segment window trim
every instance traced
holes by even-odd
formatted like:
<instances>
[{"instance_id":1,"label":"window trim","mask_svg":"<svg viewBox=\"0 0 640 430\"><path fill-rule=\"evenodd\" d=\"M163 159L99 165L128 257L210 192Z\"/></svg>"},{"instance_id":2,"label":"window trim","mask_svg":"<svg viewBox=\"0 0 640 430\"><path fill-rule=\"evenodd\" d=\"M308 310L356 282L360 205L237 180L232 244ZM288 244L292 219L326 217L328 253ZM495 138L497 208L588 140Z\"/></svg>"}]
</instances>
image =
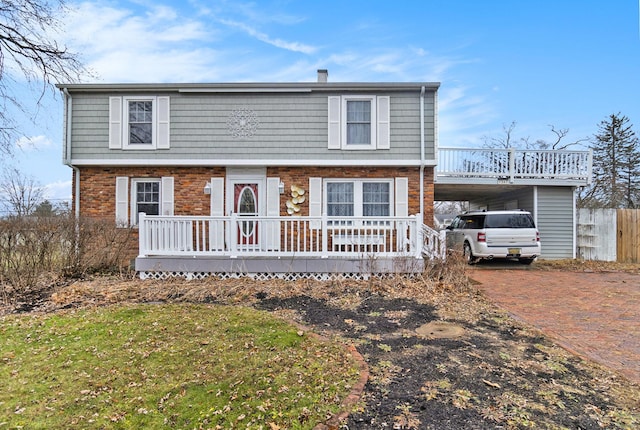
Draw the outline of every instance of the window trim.
<instances>
[{"instance_id":1,"label":"window trim","mask_svg":"<svg viewBox=\"0 0 640 430\"><path fill-rule=\"evenodd\" d=\"M377 125L378 121L377 116L378 112L377 100L377 96L373 95L346 95L341 97L341 113L340 117L341 139L341 149L346 150L376 150L378 137L377 136ZM370 129L370 140L369 144L347 144L347 106L349 101L369 101L371 106Z\"/></svg>"},{"instance_id":2,"label":"window trim","mask_svg":"<svg viewBox=\"0 0 640 430\"><path fill-rule=\"evenodd\" d=\"M127 150L153 150L157 149L157 138L158 120L157 113L158 105L156 96L123 96L122 101L122 149ZM146 102L151 100L152 104L152 140L151 144L134 144L130 143L129 122L129 103L138 101Z\"/></svg>"},{"instance_id":3,"label":"window trim","mask_svg":"<svg viewBox=\"0 0 640 430\"><path fill-rule=\"evenodd\" d=\"M151 177L153 178L131 178L130 200L131 222L130 224L133 226L137 226L139 222L137 208L138 204L137 199L137 184L142 183L158 183L158 215L162 214L163 195L162 184L162 178Z\"/></svg>"}]
</instances>

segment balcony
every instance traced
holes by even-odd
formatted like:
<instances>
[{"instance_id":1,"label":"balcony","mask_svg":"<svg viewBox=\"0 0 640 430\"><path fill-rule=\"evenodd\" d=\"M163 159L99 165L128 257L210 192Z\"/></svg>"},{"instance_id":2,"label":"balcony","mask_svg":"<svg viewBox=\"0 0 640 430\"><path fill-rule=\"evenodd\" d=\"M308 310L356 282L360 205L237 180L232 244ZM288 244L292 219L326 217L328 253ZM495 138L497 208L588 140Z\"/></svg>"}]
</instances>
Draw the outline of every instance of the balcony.
<instances>
[{"instance_id":1,"label":"balcony","mask_svg":"<svg viewBox=\"0 0 640 430\"><path fill-rule=\"evenodd\" d=\"M499 149L466 148L438 148L438 165L436 169L436 184L497 184L582 186L590 184L592 175L592 151L542 150Z\"/></svg>"}]
</instances>

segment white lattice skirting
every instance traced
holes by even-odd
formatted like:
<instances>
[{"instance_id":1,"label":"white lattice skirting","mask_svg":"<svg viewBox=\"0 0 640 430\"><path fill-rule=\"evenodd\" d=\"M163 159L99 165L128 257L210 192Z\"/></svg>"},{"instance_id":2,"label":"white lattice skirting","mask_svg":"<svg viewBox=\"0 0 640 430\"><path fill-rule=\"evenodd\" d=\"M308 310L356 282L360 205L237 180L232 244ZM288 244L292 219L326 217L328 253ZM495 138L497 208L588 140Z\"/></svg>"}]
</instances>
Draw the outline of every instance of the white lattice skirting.
<instances>
[{"instance_id":1,"label":"white lattice skirting","mask_svg":"<svg viewBox=\"0 0 640 430\"><path fill-rule=\"evenodd\" d=\"M244 273L240 272L230 273L187 272L160 272L148 271L139 273L140 279L164 280L174 278L183 278L189 280L199 280L207 278L213 278L222 280L231 279L249 278L260 281L279 280L291 281L304 280L316 280L320 281L341 280L368 280L372 278L376 278L380 279L389 278L398 275L386 273ZM402 274L402 276L407 276L410 274Z\"/></svg>"}]
</instances>

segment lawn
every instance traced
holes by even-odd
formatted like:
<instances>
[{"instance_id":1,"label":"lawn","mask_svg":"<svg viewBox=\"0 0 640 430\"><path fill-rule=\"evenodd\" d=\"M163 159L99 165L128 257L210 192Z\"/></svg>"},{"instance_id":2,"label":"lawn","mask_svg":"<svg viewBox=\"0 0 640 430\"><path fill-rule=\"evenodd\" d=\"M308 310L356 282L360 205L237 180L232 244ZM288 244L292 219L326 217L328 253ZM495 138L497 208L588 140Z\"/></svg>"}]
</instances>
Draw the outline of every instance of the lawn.
<instances>
[{"instance_id":1,"label":"lawn","mask_svg":"<svg viewBox=\"0 0 640 430\"><path fill-rule=\"evenodd\" d=\"M312 427L338 411L341 403L359 377L357 366L343 347L310 334L266 312L245 307L196 304L129 304L37 314L10 315L0 318L0 377L3 386L0 392L0 428L56 429L226 428L304 429Z\"/></svg>"}]
</instances>

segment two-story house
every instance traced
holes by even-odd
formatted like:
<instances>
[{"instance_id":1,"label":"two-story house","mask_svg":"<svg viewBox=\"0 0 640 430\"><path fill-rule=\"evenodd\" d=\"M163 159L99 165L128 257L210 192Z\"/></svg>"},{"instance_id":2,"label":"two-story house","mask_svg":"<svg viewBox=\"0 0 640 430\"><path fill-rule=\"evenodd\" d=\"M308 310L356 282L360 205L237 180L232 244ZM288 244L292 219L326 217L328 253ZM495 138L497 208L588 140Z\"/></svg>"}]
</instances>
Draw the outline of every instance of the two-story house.
<instances>
[{"instance_id":1,"label":"two-story house","mask_svg":"<svg viewBox=\"0 0 640 430\"><path fill-rule=\"evenodd\" d=\"M76 216L107 218L122 226L133 227L139 236L131 256L141 277L204 276L318 277L325 278L336 274L359 277L380 273L421 272L424 256L442 255L441 238L433 229L433 200L465 200L478 209L525 209L532 213L540 231L543 258L575 258L576 239L575 190L591 180L591 153L587 151L554 151L477 148L438 148L437 83L329 83L327 70L319 70L317 82L283 83L147 84L81 84L59 85L65 100L64 163L73 169L73 206Z\"/></svg>"},{"instance_id":2,"label":"two-story house","mask_svg":"<svg viewBox=\"0 0 640 430\"><path fill-rule=\"evenodd\" d=\"M73 206L77 215L112 218L120 225L138 227L139 248L135 266L145 277L161 273L366 273L420 270L424 238L423 225L433 225L434 170L436 154L438 83L330 83L325 70L319 70L317 82L289 83L147 84L84 84L58 85L66 99L64 163L73 168Z\"/></svg>"}]
</instances>

